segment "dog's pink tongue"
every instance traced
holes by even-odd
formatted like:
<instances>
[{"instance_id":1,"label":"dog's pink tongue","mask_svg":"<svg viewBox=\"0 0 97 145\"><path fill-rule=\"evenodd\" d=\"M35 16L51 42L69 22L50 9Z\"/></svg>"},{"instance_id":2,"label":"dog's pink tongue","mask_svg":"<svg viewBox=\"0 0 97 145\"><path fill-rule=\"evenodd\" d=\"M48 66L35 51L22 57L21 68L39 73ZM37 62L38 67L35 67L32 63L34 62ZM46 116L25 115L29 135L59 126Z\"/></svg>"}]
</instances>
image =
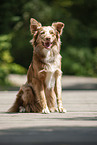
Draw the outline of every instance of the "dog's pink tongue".
<instances>
[{"instance_id":1,"label":"dog's pink tongue","mask_svg":"<svg viewBox=\"0 0 97 145\"><path fill-rule=\"evenodd\" d=\"M51 44L50 42L45 42L45 47L49 49L50 48Z\"/></svg>"}]
</instances>

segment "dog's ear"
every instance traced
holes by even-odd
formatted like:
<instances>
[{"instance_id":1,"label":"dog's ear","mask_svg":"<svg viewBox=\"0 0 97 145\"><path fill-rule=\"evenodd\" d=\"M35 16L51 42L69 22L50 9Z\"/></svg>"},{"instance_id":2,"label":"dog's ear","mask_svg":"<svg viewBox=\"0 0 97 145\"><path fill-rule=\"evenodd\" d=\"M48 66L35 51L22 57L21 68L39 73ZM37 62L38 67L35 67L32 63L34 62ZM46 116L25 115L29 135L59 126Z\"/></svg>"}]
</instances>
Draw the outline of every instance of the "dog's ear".
<instances>
[{"instance_id":1,"label":"dog's ear","mask_svg":"<svg viewBox=\"0 0 97 145\"><path fill-rule=\"evenodd\" d=\"M52 25L54 28L55 29L59 32L60 36L62 33L62 31L64 27L64 23L60 22L55 22L57 23L52 23Z\"/></svg>"},{"instance_id":2,"label":"dog's ear","mask_svg":"<svg viewBox=\"0 0 97 145\"><path fill-rule=\"evenodd\" d=\"M38 29L39 28L42 26L41 23L40 23L34 19L32 17L30 20L30 28L31 34L34 34Z\"/></svg>"}]
</instances>

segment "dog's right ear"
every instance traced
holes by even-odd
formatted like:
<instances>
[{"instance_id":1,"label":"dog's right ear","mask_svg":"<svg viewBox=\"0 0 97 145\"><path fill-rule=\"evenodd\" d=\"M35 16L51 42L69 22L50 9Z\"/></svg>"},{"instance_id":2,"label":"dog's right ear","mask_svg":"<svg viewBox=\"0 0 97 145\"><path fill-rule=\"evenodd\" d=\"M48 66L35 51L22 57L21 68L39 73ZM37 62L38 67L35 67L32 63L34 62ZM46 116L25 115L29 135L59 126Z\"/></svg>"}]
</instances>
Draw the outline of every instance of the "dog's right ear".
<instances>
[{"instance_id":1,"label":"dog's right ear","mask_svg":"<svg viewBox=\"0 0 97 145\"><path fill-rule=\"evenodd\" d=\"M30 20L30 28L31 34L33 34L42 26L41 23L40 23L34 19L32 17Z\"/></svg>"},{"instance_id":2,"label":"dog's right ear","mask_svg":"<svg viewBox=\"0 0 97 145\"><path fill-rule=\"evenodd\" d=\"M62 32L62 31L64 27L64 23L60 22L55 22L57 23L53 23L52 26L58 31L61 36Z\"/></svg>"}]
</instances>

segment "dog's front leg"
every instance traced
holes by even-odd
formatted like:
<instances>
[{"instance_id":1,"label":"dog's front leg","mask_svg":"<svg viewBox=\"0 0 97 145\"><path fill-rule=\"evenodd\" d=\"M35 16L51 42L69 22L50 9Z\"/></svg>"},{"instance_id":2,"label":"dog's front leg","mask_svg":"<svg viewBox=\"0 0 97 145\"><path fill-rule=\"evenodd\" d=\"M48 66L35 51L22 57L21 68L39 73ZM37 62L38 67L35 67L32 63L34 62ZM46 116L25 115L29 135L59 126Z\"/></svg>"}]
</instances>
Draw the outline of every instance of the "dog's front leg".
<instances>
[{"instance_id":1,"label":"dog's front leg","mask_svg":"<svg viewBox=\"0 0 97 145\"><path fill-rule=\"evenodd\" d=\"M58 75L57 73L56 78L55 91L57 99L57 103L59 112L61 113L65 113L66 111L67 110L63 108L62 102L61 91L62 91L61 84L61 74Z\"/></svg>"},{"instance_id":2,"label":"dog's front leg","mask_svg":"<svg viewBox=\"0 0 97 145\"><path fill-rule=\"evenodd\" d=\"M41 90L40 91L40 101L43 108L42 111L42 113L46 114L50 113L49 108L48 108L46 99L45 95L44 88ZM37 95L39 95L38 93ZM41 85L41 84L40 83L40 85Z\"/></svg>"},{"instance_id":3,"label":"dog's front leg","mask_svg":"<svg viewBox=\"0 0 97 145\"><path fill-rule=\"evenodd\" d=\"M45 95L44 86L42 82L43 81L41 81L37 79L33 78L32 80L32 84L35 92L35 94L37 98L37 102L41 105L42 109L42 113L49 114L47 113L51 113L50 112L48 108L46 99Z\"/></svg>"},{"instance_id":4,"label":"dog's front leg","mask_svg":"<svg viewBox=\"0 0 97 145\"><path fill-rule=\"evenodd\" d=\"M46 94L47 102L50 112L58 112L58 110L56 106L56 95L54 89L55 88L46 88Z\"/></svg>"}]
</instances>

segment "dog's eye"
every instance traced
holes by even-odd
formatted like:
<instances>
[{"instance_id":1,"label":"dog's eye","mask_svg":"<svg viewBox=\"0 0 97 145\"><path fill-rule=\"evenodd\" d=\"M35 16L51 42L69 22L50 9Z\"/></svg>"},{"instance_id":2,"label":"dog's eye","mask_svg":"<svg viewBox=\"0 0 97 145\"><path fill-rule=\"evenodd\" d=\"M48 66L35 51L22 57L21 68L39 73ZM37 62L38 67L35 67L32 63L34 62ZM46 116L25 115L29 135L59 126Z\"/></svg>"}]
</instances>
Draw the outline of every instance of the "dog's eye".
<instances>
[{"instance_id":1,"label":"dog's eye","mask_svg":"<svg viewBox=\"0 0 97 145\"><path fill-rule=\"evenodd\" d=\"M43 31L39 32L42 34L45 34L45 32Z\"/></svg>"},{"instance_id":2,"label":"dog's eye","mask_svg":"<svg viewBox=\"0 0 97 145\"><path fill-rule=\"evenodd\" d=\"M51 34L54 34L53 31L48 32Z\"/></svg>"}]
</instances>

